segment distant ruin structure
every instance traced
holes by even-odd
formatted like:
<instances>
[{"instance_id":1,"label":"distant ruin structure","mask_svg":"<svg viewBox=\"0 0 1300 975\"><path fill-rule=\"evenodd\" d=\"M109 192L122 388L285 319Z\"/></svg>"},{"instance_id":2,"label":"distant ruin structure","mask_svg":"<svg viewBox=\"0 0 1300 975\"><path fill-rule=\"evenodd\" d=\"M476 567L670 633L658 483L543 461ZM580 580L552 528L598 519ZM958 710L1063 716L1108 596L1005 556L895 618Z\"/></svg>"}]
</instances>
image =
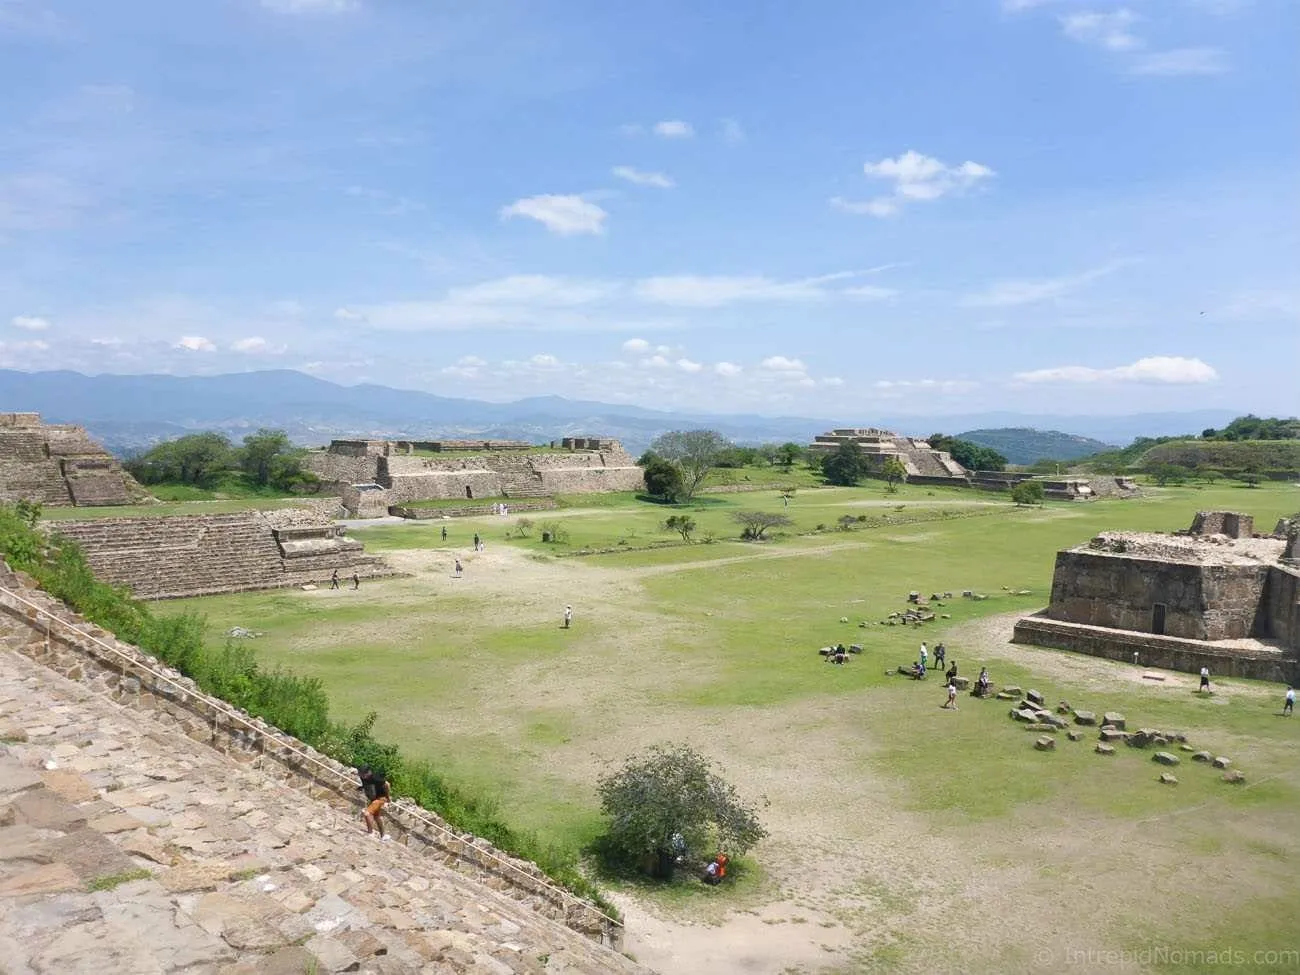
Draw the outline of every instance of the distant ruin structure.
<instances>
[{"instance_id":1,"label":"distant ruin structure","mask_svg":"<svg viewBox=\"0 0 1300 975\"><path fill-rule=\"evenodd\" d=\"M816 436L809 446L809 452L815 459L830 453L846 443L856 444L867 459L875 473L879 473L889 459L898 459L906 470L908 483L925 484L968 484L968 471L947 452L934 449L926 440L902 436L887 430L872 428L842 428Z\"/></svg>"},{"instance_id":2,"label":"distant ruin structure","mask_svg":"<svg viewBox=\"0 0 1300 975\"><path fill-rule=\"evenodd\" d=\"M569 437L543 448L521 441L493 440L437 440L425 441L335 440L325 449L309 452L303 464L323 481L327 489L341 495L348 512L356 518L386 515L391 507L422 500L463 500L544 498L559 494L642 490L644 486L643 471L617 440L597 437Z\"/></svg>"},{"instance_id":3,"label":"distant ruin structure","mask_svg":"<svg viewBox=\"0 0 1300 975\"><path fill-rule=\"evenodd\" d=\"M1206 665L1213 674L1283 681L1300 679L1300 563L1296 559L1300 526L1284 521L1272 536L1255 535L1252 516L1233 512L1198 512L1190 529L1180 533L1107 532L1057 555L1050 604L1043 612L1018 621L1013 642L1072 650L1141 664L1194 672Z\"/></svg>"},{"instance_id":4,"label":"distant ruin structure","mask_svg":"<svg viewBox=\"0 0 1300 975\"><path fill-rule=\"evenodd\" d=\"M354 573L360 580L395 574L380 557L365 555L362 543L352 539L328 515L297 508L209 515L115 518L59 521L52 524L52 532L81 546L97 580L128 587L138 599L165 599L314 584L327 585L336 570L344 585L350 585Z\"/></svg>"},{"instance_id":5,"label":"distant ruin structure","mask_svg":"<svg viewBox=\"0 0 1300 975\"><path fill-rule=\"evenodd\" d=\"M43 423L38 413L0 413L0 502L28 501L51 507L125 505L141 500L148 495L122 468L121 464L79 426Z\"/></svg>"}]
</instances>

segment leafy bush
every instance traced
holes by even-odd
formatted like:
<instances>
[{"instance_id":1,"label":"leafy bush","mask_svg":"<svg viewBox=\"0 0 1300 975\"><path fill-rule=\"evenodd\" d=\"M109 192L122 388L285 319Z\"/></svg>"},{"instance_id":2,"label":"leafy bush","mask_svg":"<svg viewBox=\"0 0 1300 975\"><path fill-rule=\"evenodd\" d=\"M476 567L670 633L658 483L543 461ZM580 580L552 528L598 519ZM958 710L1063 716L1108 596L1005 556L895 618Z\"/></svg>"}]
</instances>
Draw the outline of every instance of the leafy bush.
<instances>
[{"instance_id":1,"label":"leafy bush","mask_svg":"<svg viewBox=\"0 0 1300 975\"><path fill-rule=\"evenodd\" d=\"M697 529L697 523L694 518L688 515L672 515L664 521L663 526L665 530L678 532L686 542L690 542L692 533Z\"/></svg>"},{"instance_id":2,"label":"leafy bush","mask_svg":"<svg viewBox=\"0 0 1300 975\"><path fill-rule=\"evenodd\" d=\"M1012 488L1011 497L1014 503L1018 505L1033 505L1042 503L1045 495L1045 490L1042 482L1035 480L1026 480L1018 483Z\"/></svg>"}]
</instances>

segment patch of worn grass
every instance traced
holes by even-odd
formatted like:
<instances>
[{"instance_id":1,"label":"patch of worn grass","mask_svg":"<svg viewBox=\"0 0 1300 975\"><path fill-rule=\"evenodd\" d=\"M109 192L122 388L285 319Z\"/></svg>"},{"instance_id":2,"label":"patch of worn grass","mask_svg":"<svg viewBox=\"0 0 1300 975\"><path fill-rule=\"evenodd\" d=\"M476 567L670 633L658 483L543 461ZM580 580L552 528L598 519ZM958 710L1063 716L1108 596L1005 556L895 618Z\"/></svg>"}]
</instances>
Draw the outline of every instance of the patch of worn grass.
<instances>
[{"instance_id":1,"label":"patch of worn grass","mask_svg":"<svg viewBox=\"0 0 1300 975\"><path fill-rule=\"evenodd\" d=\"M123 884L138 880L147 878L152 876L151 872L145 869L139 868L115 874L101 876L90 881L86 886L89 892L110 891Z\"/></svg>"}]
</instances>

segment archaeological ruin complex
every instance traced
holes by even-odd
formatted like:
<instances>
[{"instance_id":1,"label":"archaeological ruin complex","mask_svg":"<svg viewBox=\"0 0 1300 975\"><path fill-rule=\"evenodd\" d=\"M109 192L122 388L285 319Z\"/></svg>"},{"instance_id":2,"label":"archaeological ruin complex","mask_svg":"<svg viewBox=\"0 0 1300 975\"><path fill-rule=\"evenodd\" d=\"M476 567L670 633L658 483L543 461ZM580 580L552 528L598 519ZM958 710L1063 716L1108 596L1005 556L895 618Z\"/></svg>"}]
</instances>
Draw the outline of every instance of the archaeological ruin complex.
<instances>
[{"instance_id":1,"label":"archaeological ruin complex","mask_svg":"<svg viewBox=\"0 0 1300 975\"><path fill-rule=\"evenodd\" d=\"M51 507L131 504L146 496L140 486L122 470L120 463L101 446L93 441L81 426L43 423L38 413L0 413L0 502L28 501Z\"/></svg>"},{"instance_id":2,"label":"archaeological ruin complex","mask_svg":"<svg viewBox=\"0 0 1300 975\"><path fill-rule=\"evenodd\" d=\"M378 440L334 440L326 449L309 452L304 465L341 496L350 514L359 518L387 514L390 507L410 502L440 499L525 499L577 493L642 490L644 486L643 472L616 439L585 437L567 438L546 448L519 441L487 440L392 441Z\"/></svg>"},{"instance_id":3,"label":"archaeological ruin complex","mask_svg":"<svg viewBox=\"0 0 1300 975\"><path fill-rule=\"evenodd\" d=\"M809 452L815 459L830 453L846 443L856 444L877 473L889 459L898 459L906 469L908 483L935 484L967 483L968 471L946 452L933 449L927 440L901 436L889 431L873 428L842 428L816 436L809 446Z\"/></svg>"},{"instance_id":4,"label":"archaeological ruin complex","mask_svg":"<svg viewBox=\"0 0 1300 975\"><path fill-rule=\"evenodd\" d=\"M1013 642L1084 652L1114 659L1191 672L1207 666L1213 674L1292 682L1300 678L1300 524L1284 521L1268 536L1255 535L1252 516L1229 512L1201 512L1189 530L1177 533L1107 532L1057 555L1050 604L1043 612L1018 621Z\"/></svg>"}]
</instances>

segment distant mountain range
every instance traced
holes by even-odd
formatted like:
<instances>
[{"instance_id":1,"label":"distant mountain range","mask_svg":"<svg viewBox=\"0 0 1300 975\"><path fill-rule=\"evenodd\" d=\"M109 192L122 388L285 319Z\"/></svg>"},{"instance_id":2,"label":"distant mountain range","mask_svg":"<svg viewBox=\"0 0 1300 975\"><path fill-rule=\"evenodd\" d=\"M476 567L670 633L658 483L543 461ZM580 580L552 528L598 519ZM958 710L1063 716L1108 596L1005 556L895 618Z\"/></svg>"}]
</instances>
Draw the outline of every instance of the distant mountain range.
<instances>
[{"instance_id":1,"label":"distant mountain range","mask_svg":"<svg viewBox=\"0 0 1300 975\"><path fill-rule=\"evenodd\" d=\"M591 434L616 437L637 454L657 435L671 429L707 427L741 443L809 441L817 434L835 427L878 426L913 437L958 430L985 432L1006 428L1050 430L1109 443L1127 443L1138 436L1176 435L1224 425L1239 414L1223 410L1099 417L1032 415L1005 412L938 416L864 415L836 419L745 414L680 413L548 396L497 404L369 384L343 386L294 371L280 370L209 376L119 375L88 376L70 371L26 372L0 370L0 411L39 411L48 421L81 424L112 451L125 456L163 440L200 430L217 430L237 439L262 426L284 429L298 444L321 445L333 438L358 437L392 438L483 437L546 441L564 436Z\"/></svg>"},{"instance_id":2,"label":"distant mountain range","mask_svg":"<svg viewBox=\"0 0 1300 975\"><path fill-rule=\"evenodd\" d=\"M1050 430L1017 427L1013 428L972 430L956 435L961 439L996 450L1012 464L1027 465L1043 459L1070 461L1118 446L1087 437Z\"/></svg>"}]
</instances>

